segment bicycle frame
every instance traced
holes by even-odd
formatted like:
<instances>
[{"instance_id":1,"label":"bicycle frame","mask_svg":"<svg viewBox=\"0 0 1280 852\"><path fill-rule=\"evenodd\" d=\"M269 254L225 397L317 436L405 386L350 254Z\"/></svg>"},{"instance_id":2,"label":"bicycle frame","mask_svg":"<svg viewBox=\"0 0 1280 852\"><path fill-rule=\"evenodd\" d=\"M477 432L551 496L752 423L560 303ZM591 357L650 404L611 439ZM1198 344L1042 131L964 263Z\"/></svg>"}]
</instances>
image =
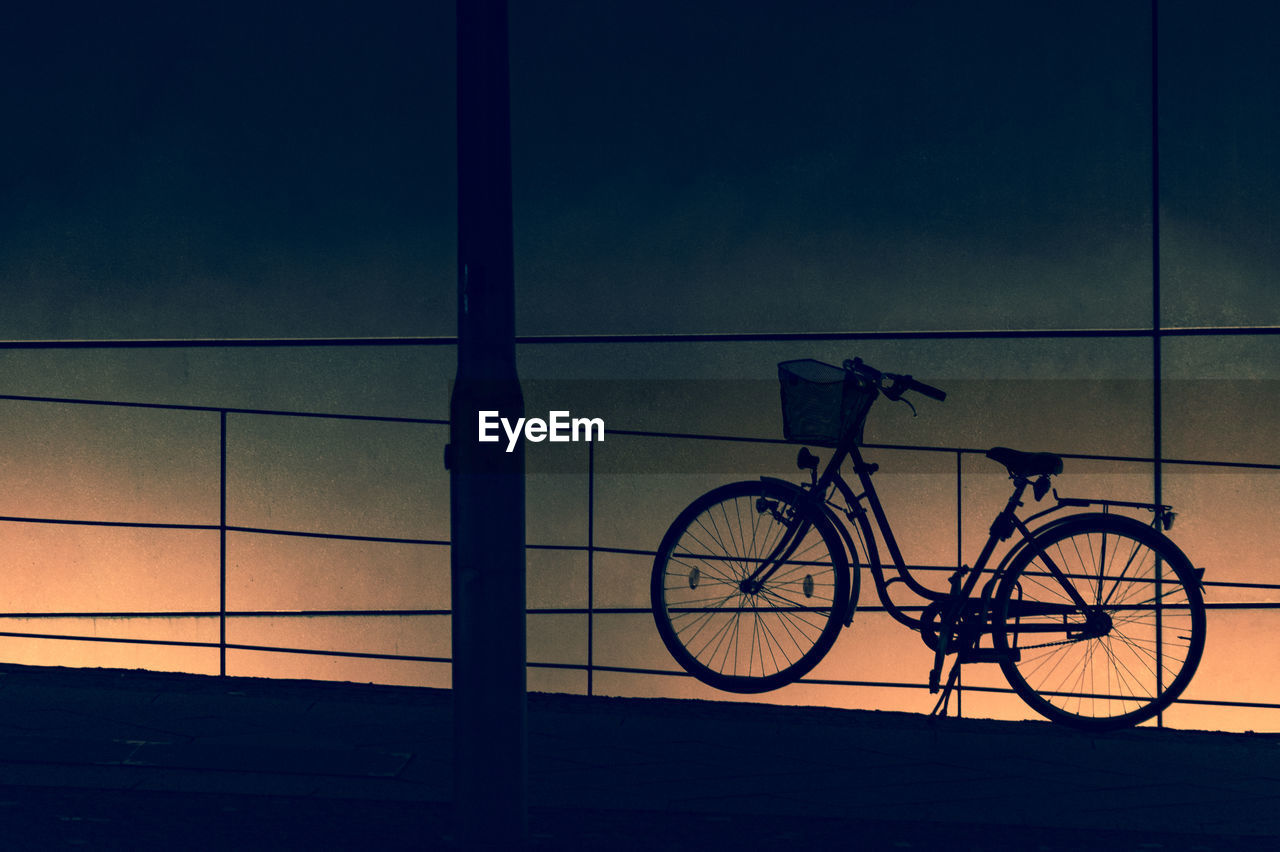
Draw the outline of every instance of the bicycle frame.
<instances>
[{"instance_id":1,"label":"bicycle frame","mask_svg":"<svg viewBox=\"0 0 1280 852\"><path fill-rule=\"evenodd\" d=\"M1029 522L1067 508L1093 505L1141 508L1155 511L1157 523L1171 524L1170 507L1151 504L1060 497L1055 493L1056 504L1023 520L1015 513L1031 480L1015 476L1013 493L992 523L987 539L973 567L959 566L951 576L948 591L933 590L918 581L907 566L871 478L879 466L865 461L856 443L844 442L837 446L821 475L816 475L807 492L840 531L856 566L857 556L850 534L836 518L834 508L842 509L851 523L859 526L879 599L894 619L916 631L923 631L931 626L924 617L915 617L892 600L888 586L900 580L915 594L941 607L940 622L950 629L961 616L964 605L974 599L974 592L999 544L1019 532L1021 539L989 575L973 614L982 633L989 633L992 627L986 611L994 585L1013 553L1027 546L1040 548ZM1051 575L1055 576L1071 599L1072 605L1039 605L1018 614L1033 615L1087 613L1087 622L1021 625L1020 633L1067 633L1082 637L1105 628L1091 616L1099 607L1086 602L1049 554L1041 549L1039 555ZM777 544L752 575L743 582L744 592L760 588L791 554L808 529L799 523ZM880 533L897 577L887 580L872 533L872 524ZM847 457L862 489L857 494L839 472ZM827 497L833 488L841 494L847 506L840 507ZM1041 497L1048 483L1035 484L1036 496Z\"/></svg>"}]
</instances>

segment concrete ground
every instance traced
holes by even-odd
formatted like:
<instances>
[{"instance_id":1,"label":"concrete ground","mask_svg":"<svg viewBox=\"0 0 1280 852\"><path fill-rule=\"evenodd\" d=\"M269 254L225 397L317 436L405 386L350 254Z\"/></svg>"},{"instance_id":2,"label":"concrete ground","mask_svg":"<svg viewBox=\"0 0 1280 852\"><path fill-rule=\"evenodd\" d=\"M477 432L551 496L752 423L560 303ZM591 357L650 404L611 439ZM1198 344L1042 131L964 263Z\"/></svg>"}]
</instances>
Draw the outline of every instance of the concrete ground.
<instances>
[{"instance_id":1,"label":"concrete ground","mask_svg":"<svg viewBox=\"0 0 1280 852\"><path fill-rule=\"evenodd\" d=\"M530 847L540 849L770 849L833 843L851 849L1114 850L1280 850L1280 736L1143 729L1093 736L1043 723L930 718L906 714L722 703L534 694L529 697ZM458 848L451 807L451 707L447 690L133 672L0 666L0 849L407 849Z\"/></svg>"}]
</instances>

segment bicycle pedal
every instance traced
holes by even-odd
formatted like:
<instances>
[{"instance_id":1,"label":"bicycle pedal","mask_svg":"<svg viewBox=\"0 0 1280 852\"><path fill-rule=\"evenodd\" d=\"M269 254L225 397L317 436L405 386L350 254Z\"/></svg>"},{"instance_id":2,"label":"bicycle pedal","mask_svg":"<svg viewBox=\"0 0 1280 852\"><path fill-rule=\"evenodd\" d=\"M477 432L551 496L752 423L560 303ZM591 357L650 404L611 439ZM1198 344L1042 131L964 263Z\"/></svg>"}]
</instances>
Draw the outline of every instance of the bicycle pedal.
<instances>
[{"instance_id":1,"label":"bicycle pedal","mask_svg":"<svg viewBox=\"0 0 1280 852\"><path fill-rule=\"evenodd\" d=\"M930 693L937 693L940 689L940 669L935 667L930 672L928 681Z\"/></svg>"}]
</instances>

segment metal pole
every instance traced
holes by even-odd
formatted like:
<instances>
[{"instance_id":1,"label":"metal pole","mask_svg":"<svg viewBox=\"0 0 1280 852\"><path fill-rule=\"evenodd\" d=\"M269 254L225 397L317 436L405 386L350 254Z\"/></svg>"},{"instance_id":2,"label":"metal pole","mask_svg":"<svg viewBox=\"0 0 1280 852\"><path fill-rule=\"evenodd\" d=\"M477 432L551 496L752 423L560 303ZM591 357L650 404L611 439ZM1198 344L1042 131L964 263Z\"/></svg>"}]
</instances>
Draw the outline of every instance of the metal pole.
<instances>
[{"instance_id":1,"label":"metal pole","mask_svg":"<svg viewBox=\"0 0 1280 852\"><path fill-rule=\"evenodd\" d=\"M593 673L594 669L594 511L595 472L594 451L595 445L592 441L588 446L588 514L587 547L587 676L586 693L591 697L594 693Z\"/></svg>"},{"instance_id":2,"label":"metal pole","mask_svg":"<svg viewBox=\"0 0 1280 852\"><path fill-rule=\"evenodd\" d=\"M507 16L506 0L457 0L458 268L458 362L451 402L451 435L447 461L451 476L452 604L455 811L462 848L511 848L524 842L527 832L527 792L524 451L521 445L506 453L506 442L478 442L479 411L495 411L512 422L524 414L515 361L515 341Z\"/></svg>"},{"instance_id":3,"label":"metal pole","mask_svg":"<svg viewBox=\"0 0 1280 852\"><path fill-rule=\"evenodd\" d=\"M1159 113L1158 41L1158 25L1157 0L1151 0L1151 158L1152 252L1152 342L1153 364L1153 481L1154 501L1157 505L1163 504L1163 485L1162 335L1160 272ZM1155 643L1157 695L1163 691L1162 563L1157 558L1154 593L1156 602ZM1163 727L1163 710L1156 717L1157 727Z\"/></svg>"},{"instance_id":4,"label":"metal pole","mask_svg":"<svg viewBox=\"0 0 1280 852\"><path fill-rule=\"evenodd\" d=\"M227 501L227 411L223 409L220 413L220 485L219 489L220 509L220 528L219 547L220 565L219 588L220 599L219 608L219 674L226 677L227 671L226 659L227 651Z\"/></svg>"},{"instance_id":5,"label":"metal pole","mask_svg":"<svg viewBox=\"0 0 1280 852\"><path fill-rule=\"evenodd\" d=\"M963 484L962 480L963 468L963 452L956 451L956 495L957 505L956 509L957 569L964 564L963 557ZM962 682L963 665L957 668L957 676L955 685L956 701L956 714L958 718L963 717L962 695L963 691Z\"/></svg>"}]
</instances>

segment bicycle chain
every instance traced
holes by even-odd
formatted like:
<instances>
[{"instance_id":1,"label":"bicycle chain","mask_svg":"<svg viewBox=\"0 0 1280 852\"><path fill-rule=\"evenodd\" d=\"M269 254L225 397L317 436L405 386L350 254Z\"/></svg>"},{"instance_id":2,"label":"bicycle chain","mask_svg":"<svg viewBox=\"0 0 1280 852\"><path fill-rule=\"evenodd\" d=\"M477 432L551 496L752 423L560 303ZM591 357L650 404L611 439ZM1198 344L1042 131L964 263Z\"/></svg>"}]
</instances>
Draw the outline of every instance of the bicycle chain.
<instances>
[{"instance_id":1,"label":"bicycle chain","mask_svg":"<svg viewBox=\"0 0 1280 852\"><path fill-rule=\"evenodd\" d=\"M1066 639L1058 641L1042 643L1033 645L1019 645L1017 650L1028 650L1069 644L1073 644L1086 640L1084 639Z\"/></svg>"}]
</instances>

